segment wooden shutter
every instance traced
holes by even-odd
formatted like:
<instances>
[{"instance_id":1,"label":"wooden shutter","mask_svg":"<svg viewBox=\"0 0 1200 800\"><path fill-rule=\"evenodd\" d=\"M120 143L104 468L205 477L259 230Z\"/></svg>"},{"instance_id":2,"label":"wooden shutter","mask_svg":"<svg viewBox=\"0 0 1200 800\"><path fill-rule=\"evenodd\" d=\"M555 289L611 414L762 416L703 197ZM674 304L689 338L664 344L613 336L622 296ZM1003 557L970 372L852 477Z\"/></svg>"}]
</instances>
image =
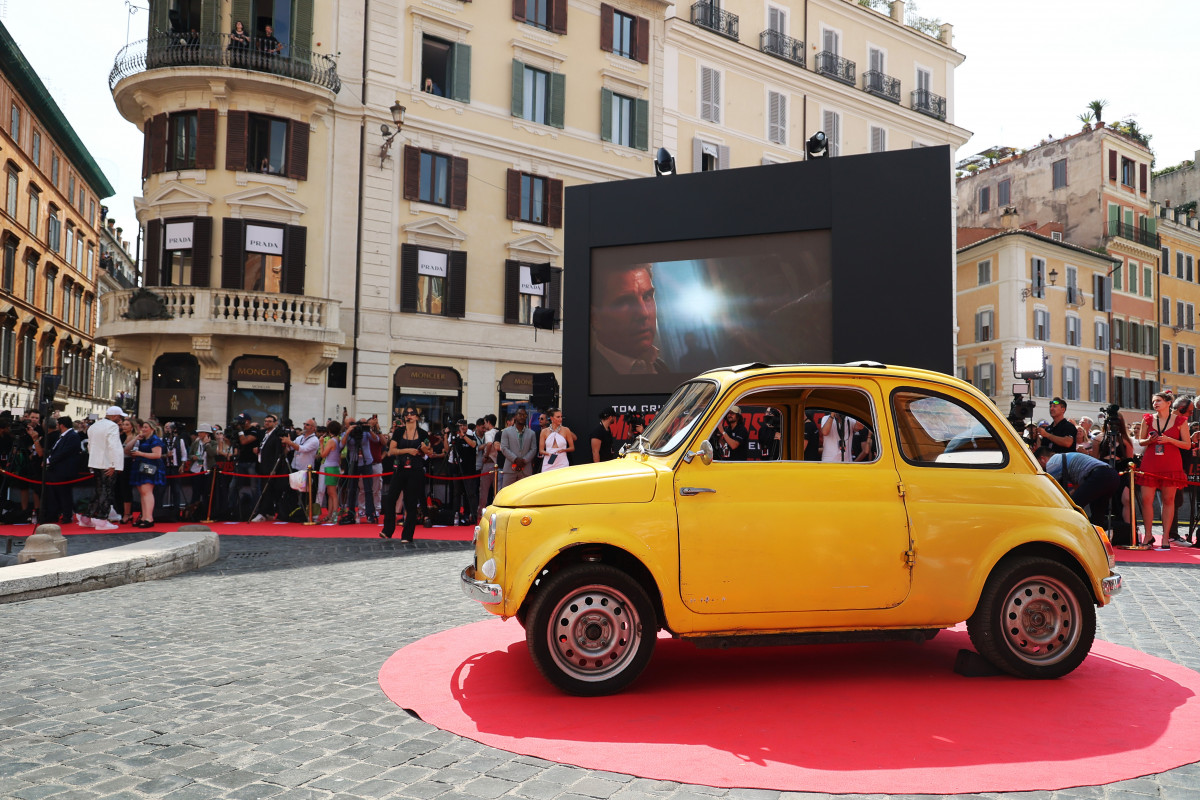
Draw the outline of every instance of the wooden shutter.
<instances>
[{"instance_id":1,"label":"wooden shutter","mask_svg":"<svg viewBox=\"0 0 1200 800\"><path fill-rule=\"evenodd\" d=\"M150 121L150 173L158 173L166 171L167 149L168 115L164 113L155 116Z\"/></svg>"},{"instance_id":2,"label":"wooden shutter","mask_svg":"<svg viewBox=\"0 0 1200 800\"><path fill-rule=\"evenodd\" d=\"M1147 190L1148 164L1143 163L1139 165L1139 189L1141 193L1145 193Z\"/></svg>"},{"instance_id":3,"label":"wooden shutter","mask_svg":"<svg viewBox=\"0 0 1200 800\"><path fill-rule=\"evenodd\" d=\"M287 225L285 229L284 236L283 291L288 294L305 295L306 263L306 226Z\"/></svg>"},{"instance_id":4,"label":"wooden shutter","mask_svg":"<svg viewBox=\"0 0 1200 800\"><path fill-rule=\"evenodd\" d=\"M158 286L160 282L160 265L162 256L163 238L163 224L161 220L154 219L149 221L146 232L146 244L147 248L145 260L145 286Z\"/></svg>"},{"instance_id":5,"label":"wooden shutter","mask_svg":"<svg viewBox=\"0 0 1200 800\"><path fill-rule=\"evenodd\" d=\"M400 270L400 312L417 312L418 256L418 247L410 244L403 244L401 249Z\"/></svg>"},{"instance_id":6,"label":"wooden shutter","mask_svg":"<svg viewBox=\"0 0 1200 800\"><path fill-rule=\"evenodd\" d=\"M222 263L221 288L228 289L241 289L244 269L245 220L225 218L223 222Z\"/></svg>"},{"instance_id":7,"label":"wooden shutter","mask_svg":"<svg viewBox=\"0 0 1200 800\"><path fill-rule=\"evenodd\" d=\"M458 43L452 46L451 54L452 64L452 77L449 95L454 100L466 103L470 103L471 61L471 48L468 44Z\"/></svg>"},{"instance_id":8,"label":"wooden shutter","mask_svg":"<svg viewBox=\"0 0 1200 800\"><path fill-rule=\"evenodd\" d=\"M403 154L403 197L407 200L418 200L420 185L420 149L406 145Z\"/></svg>"},{"instance_id":9,"label":"wooden shutter","mask_svg":"<svg viewBox=\"0 0 1200 800\"><path fill-rule=\"evenodd\" d=\"M636 60L644 64L648 64L649 60L649 46L650 42L649 21L647 18L637 17L635 27L635 34Z\"/></svg>"},{"instance_id":10,"label":"wooden shutter","mask_svg":"<svg viewBox=\"0 0 1200 800\"><path fill-rule=\"evenodd\" d=\"M701 67L700 106L700 115L702 120L709 121L716 121L713 103L713 90L715 72L711 68L705 67Z\"/></svg>"},{"instance_id":11,"label":"wooden shutter","mask_svg":"<svg viewBox=\"0 0 1200 800\"><path fill-rule=\"evenodd\" d=\"M216 169L217 109L198 109L197 114L197 132L196 169Z\"/></svg>"},{"instance_id":12,"label":"wooden shutter","mask_svg":"<svg viewBox=\"0 0 1200 800\"><path fill-rule=\"evenodd\" d=\"M547 224L551 227L562 228L563 194L563 181L559 179L548 178L546 182L547 188Z\"/></svg>"},{"instance_id":13,"label":"wooden shutter","mask_svg":"<svg viewBox=\"0 0 1200 800\"><path fill-rule=\"evenodd\" d=\"M514 59L512 63L512 87L511 110L512 116L523 118L524 113L523 92L524 65L520 62Z\"/></svg>"},{"instance_id":14,"label":"wooden shutter","mask_svg":"<svg viewBox=\"0 0 1200 800\"><path fill-rule=\"evenodd\" d=\"M521 174L518 170L507 169L506 214L506 219L515 220L520 218L521 198Z\"/></svg>"},{"instance_id":15,"label":"wooden shutter","mask_svg":"<svg viewBox=\"0 0 1200 800\"><path fill-rule=\"evenodd\" d=\"M612 126L612 103L613 91L602 88L601 93L601 124L600 137L603 142L612 142L611 130Z\"/></svg>"},{"instance_id":16,"label":"wooden shutter","mask_svg":"<svg viewBox=\"0 0 1200 800\"><path fill-rule=\"evenodd\" d=\"M251 0L232 0L230 27L231 31L236 29L236 22L241 21L243 24L245 32L250 36L254 36L255 27L251 18Z\"/></svg>"},{"instance_id":17,"label":"wooden shutter","mask_svg":"<svg viewBox=\"0 0 1200 800\"><path fill-rule=\"evenodd\" d=\"M649 125L649 104L647 100L635 100L633 104L634 106L634 146L639 149L646 151L650 148L648 139L649 133L648 129Z\"/></svg>"},{"instance_id":18,"label":"wooden shutter","mask_svg":"<svg viewBox=\"0 0 1200 800\"><path fill-rule=\"evenodd\" d=\"M314 9L314 0L294 0L294 7L292 21L292 46L300 51L293 50L288 53L295 57L307 59L312 48Z\"/></svg>"},{"instance_id":19,"label":"wooden shutter","mask_svg":"<svg viewBox=\"0 0 1200 800\"><path fill-rule=\"evenodd\" d=\"M701 172L703 168L703 141L697 137L693 137L693 147L692 172L697 173Z\"/></svg>"},{"instance_id":20,"label":"wooden shutter","mask_svg":"<svg viewBox=\"0 0 1200 800\"><path fill-rule=\"evenodd\" d=\"M193 222L192 272L192 285L197 287L206 288L210 287L211 274L212 239L213 223L212 217L194 217Z\"/></svg>"},{"instance_id":21,"label":"wooden shutter","mask_svg":"<svg viewBox=\"0 0 1200 800\"><path fill-rule=\"evenodd\" d=\"M610 5L605 3L601 3L600 10L601 23L600 46L601 50L605 52L613 52L613 22L614 8Z\"/></svg>"},{"instance_id":22,"label":"wooden shutter","mask_svg":"<svg viewBox=\"0 0 1200 800\"><path fill-rule=\"evenodd\" d=\"M151 155L150 157L152 134L152 119L146 121L143 130L142 178L144 180L148 178L151 173Z\"/></svg>"},{"instance_id":23,"label":"wooden shutter","mask_svg":"<svg viewBox=\"0 0 1200 800\"><path fill-rule=\"evenodd\" d=\"M309 144L310 130L308 124L300 121L288 120L286 164L286 173L289 178L301 180L307 180L307 170L309 158Z\"/></svg>"},{"instance_id":24,"label":"wooden shutter","mask_svg":"<svg viewBox=\"0 0 1200 800\"><path fill-rule=\"evenodd\" d=\"M464 158L451 157L451 166L450 207L457 209L466 209L467 203L468 185L467 181L468 173L468 160Z\"/></svg>"},{"instance_id":25,"label":"wooden shutter","mask_svg":"<svg viewBox=\"0 0 1200 800\"><path fill-rule=\"evenodd\" d=\"M566 75L561 73L550 73L549 78L550 82L549 103L550 103L548 124L558 128L564 128L565 108L565 89Z\"/></svg>"},{"instance_id":26,"label":"wooden shutter","mask_svg":"<svg viewBox=\"0 0 1200 800\"><path fill-rule=\"evenodd\" d=\"M551 277L548 289L548 295L546 299L546 306L555 312L555 321L554 328L558 330L561 326L561 312L562 268L551 268Z\"/></svg>"},{"instance_id":27,"label":"wooden shutter","mask_svg":"<svg viewBox=\"0 0 1200 800\"><path fill-rule=\"evenodd\" d=\"M525 10L526 4L525 0L513 0L512 8L513 7L512 15L514 19L521 21L525 21Z\"/></svg>"},{"instance_id":28,"label":"wooden shutter","mask_svg":"<svg viewBox=\"0 0 1200 800\"><path fill-rule=\"evenodd\" d=\"M226 170L235 171L247 171L248 117L248 112L231 110L227 114L226 161Z\"/></svg>"},{"instance_id":29,"label":"wooden shutter","mask_svg":"<svg viewBox=\"0 0 1200 800\"><path fill-rule=\"evenodd\" d=\"M504 323L509 324L520 324L520 262L513 260L505 260L504 285Z\"/></svg>"},{"instance_id":30,"label":"wooden shutter","mask_svg":"<svg viewBox=\"0 0 1200 800\"><path fill-rule=\"evenodd\" d=\"M467 264L467 253L463 251L450 251L448 259L448 277L447 298L445 308L445 316L459 318L465 317L465 299Z\"/></svg>"},{"instance_id":31,"label":"wooden shutter","mask_svg":"<svg viewBox=\"0 0 1200 800\"><path fill-rule=\"evenodd\" d=\"M552 5L549 26L550 30L556 33L563 34L567 34L567 0L552 0Z\"/></svg>"},{"instance_id":32,"label":"wooden shutter","mask_svg":"<svg viewBox=\"0 0 1200 800\"><path fill-rule=\"evenodd\" d=\"M731 153L730 147L726 145L718 145L718 160L717 169L727 169L732 168Z\"/></svg>"},{"instance_id":33,"label":"wooden shutter","mask_svg":"<svg viewBox=\"0 0 1200 800\"><path fill-rule=\"evenodd\" d=\"M1109 180L1116 181L1118 174L1118 153L1114 150L1109 150Z\"/></svg>"},{"instance_id":34,"label":"wooden shutter","mask_svg":"<svg viewBox=\"0 0 1200 800\"><path fill-rule=\"evenodd\" d=\"M170 26L168 14L168 2L164 2L154 4L150 11L149 30L149 34L152 38L156 32L167 32Z\"/></svg>"},{"instance_id":35,"label":"wooden shutter","mask_svg":"<svg viewBox=\"0 0 1200 800\"><path fill-rule=\"evenodd\" d=\"M219 18L219 0L202 0L201 7L201 20L200 31L204 33L214 33L218 32Z\"/></svg>"},{"instance_id":36,"label":"wooden shutter","mask_svg":"<svg viewBox=\"0 0 1200 800\"><path fill-rule=\"evenodd\" d=\"M975 341L978 342L984 341L982 337L982 333L983 321L982 312L977 312L975 315Z\"/></svg>"}]
</instances>

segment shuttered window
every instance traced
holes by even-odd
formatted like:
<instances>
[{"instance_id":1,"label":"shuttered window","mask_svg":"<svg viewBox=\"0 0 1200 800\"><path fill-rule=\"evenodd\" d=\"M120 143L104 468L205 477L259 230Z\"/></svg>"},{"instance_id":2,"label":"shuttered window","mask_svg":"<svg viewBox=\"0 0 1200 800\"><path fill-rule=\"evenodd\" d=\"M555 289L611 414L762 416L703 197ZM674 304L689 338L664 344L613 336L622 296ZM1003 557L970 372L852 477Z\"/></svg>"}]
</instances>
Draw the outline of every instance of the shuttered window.
<instances>
[{"instance_id":1,"label":"shuttered window","mask_svg":"<svg viewBox=\"0 0 1200 800\"><path fill-rule=\"evenodd\" d=\"M768 91L768 139L773 143L781 145L787 145L787 96L781 92Z\"/></svg>"},{"instance_id":2,"label":"shuttered window","mask_svg":"<svg viewBox=\"0 0 1200 800\"><path fill-rule=\"evenodd\" d=\"M222 263L221 288L304 295L306 286L307 230L304 226L284 225L267 221L225 218L223 222L222 237ZM281 244L281 253L278 246L260 247L247 243L249 226L269 234L273 241Z\"/></svg>"},{"instance_id":3,"label":"shuttered window","mask_svg":"<svg viewBox=\"0 0 1200 800\"><path fill-rule=\"evenodd\" d=\"M887 133L884 128L876 126L870 126L870 152L875 153L885 152L887 148Z\"/></svg>"},{"instance_id":4,"label":"shuttered window","mask_svg":"<svg viewBox=\"0 0 1200 800\"><path fill-rule=\"evenodd\" d=\"M226 117L226 170L280 175L299 180L306 180L309 155L310 124L304 122L231 110Z\"/></svg>"},{"instance_id":5,"label":"shuttered window","mask_svg":"<svg viewBox=\"0 0 1200 800\"><path fill-rule=\"evenodd\" d=\"M425 34L422 40L421 91L438 96L449 97L457 101L470 103L471 64L471 47L463 43L451 42Z\"/></svg>"},{"instance_id":6,"label":"shuttered window","mask_svg":"<svg viewBox=\"0 0 1200 800\"><path fill-rule=\"evenodd\" d=\"M565 86L566 76L560 73L550 73L525 65L515 59L512 63L512 95L511 112L513 116L533 122L560 128L564 128L566 91Z\"/></svg>"},{"instance_id":7,"label":"shuttered window","mask_svg":"<svg viewBox=\"0 0 1200 800\"><path fill-rule=\"evenodd\" d=\"M567 33L567 0L513 0L513 18L550 31L561 34Z\"/></svg>"},{"instance_id":8,"label":"shuttered window","mask_svg":"<svg viewBox=\"0 0 1200 800\"><path fill-rule=\"evenodd\" d=\"M515 260L506 260L504 275L504 321L508 324L532 324L532 313L535 308L542 307L555 311L555 329L560 328L562 268L551 267L550 282L546 284L530 285L523 278L528 278L529 263ZM541 294L535 294L540 290Z\"/></svg>"},{"instance_id":9,"label":"shuttered window","mask_svg":"<svg viewBox=\"0 0 1200 800\"><path fill-rule=\"evenodd\" d=\"M600 13L601 29L600 46L603 51L612 53L644 63L648 63L649 45L649 20L616 10L611 4L602 3Z\"/></svg>"},{"instance_id":10,"label":"shuttered window","mask_svg":"<svg viewBox=\"0 0 1200 800\"><path fill-rule=\"evenodd\" d=\"M721 114L722 72L710 67L700 66L700 116L703 121L720 124L721 120Z\"/></svg>"},{"instance_id":11,"label":"shuttered window","mask_svg":"<svg viewBox=\"0 0 1200 800\"><path fill-rule=\"evenodd\" d=\"M467 204L467 190L468 160L406 145L404 149L404 169L403 190L405 199L441 205L457 209L465 209Z\"/></svg>"},{"instance_id":12,"label":"shuttered window","mask_svg":"<svg viewBox=\"0 0 1200 800\"><path fill-rule=\"evenodd\" d=\"M452 251L409 244L403 244L401 250L399 311L410 313L419 313L460 318L465 317L465 296L467 269L467 254L463 251Z\"/></svg>"},{"instance_id":13,"label":"shuttered window","mask_svg":"<svg viewBox=\"0 0 1200 800\"><path fill-rule=\"evenodd\" d=\"M827 138L827 152L829 157L835 157L840 155L840 147L841 143L840 134L840 113L835 111L824 110L822 116L823 130Z\"/></svg>"},{"instance_id":14,"label":"shuttered window","mask_svg":"<svg viewBox=\"0 0 1200 800\"><path fill-rule=\"evenodd\" d=\"M507 174L506 218L514 220L518 220L557 228L562 226L563 180L534 175L510 169Z\"/></svg>"},{"instance_id":15,"label":"shuttered window","mask_svg":"<svg viewBox=\"0 0 1200 800\"><path fill-rule=\"evenodd\" d=\"M633 98L618 94L607 89L601 89L601 140L648 151L649 144L648 140L649 106L648 101Z\"/></svg>"}]
</instances>

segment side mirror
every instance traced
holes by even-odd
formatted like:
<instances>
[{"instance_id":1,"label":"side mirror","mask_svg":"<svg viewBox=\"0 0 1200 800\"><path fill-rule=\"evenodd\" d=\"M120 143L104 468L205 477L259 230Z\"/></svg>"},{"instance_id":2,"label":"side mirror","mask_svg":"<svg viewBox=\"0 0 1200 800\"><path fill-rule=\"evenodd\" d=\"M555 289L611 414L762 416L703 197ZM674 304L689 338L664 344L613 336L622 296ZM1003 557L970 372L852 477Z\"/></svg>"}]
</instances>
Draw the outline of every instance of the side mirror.
<instances>
[{"instance_id":1,"label":"side mirror","mask_svg":"<svg viewBox=\"0 0 1200 800\"><path fill-rule=\"evenodd\" d=\"M711 464L713 456L713 448L711 442L706 439L701 442L697 451L687 451L684 456L685 463L690 463L695 456L699 455L702 463L707 466Z\"/></svg>"}]
</instances>

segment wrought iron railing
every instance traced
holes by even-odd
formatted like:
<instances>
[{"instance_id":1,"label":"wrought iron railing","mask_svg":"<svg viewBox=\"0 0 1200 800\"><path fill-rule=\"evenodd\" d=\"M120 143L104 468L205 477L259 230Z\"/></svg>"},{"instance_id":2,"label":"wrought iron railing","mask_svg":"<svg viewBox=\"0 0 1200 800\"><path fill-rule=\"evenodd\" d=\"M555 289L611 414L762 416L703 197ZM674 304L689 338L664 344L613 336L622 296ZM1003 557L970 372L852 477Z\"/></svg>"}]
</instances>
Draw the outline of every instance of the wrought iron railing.
<instances>
[{"instance_id":1,"label":"wrought iron railing","mask_svg":"<svg viewBox=\"0 0 1200 800\"><path fill-rule=\"evenodd\" d=\"M736 41L739 37L739 16L720 9L712 0L700 0L691 6L691 19L692 23L706 28Z\"/></svg>"},{"instance_id":2,"label":"wrought iron railing","mask_svg":"<svg viewBox=\"0 0 1200 800\"><path fill-rule=\"evenodd\" d=\"M873 71L864 72L863 89L870 93L895 103L900 103L901 83L899 79L878 71Z\"/></svg>"},{"instance_id":3,"label":"wrought iron railing","mask_svg":"<svg viewBox=\"0 0 1200 800\"><path fill-rule=\"evenodd\" d=\"M109 76L110 91L122 80L135 74L149 70L184 67L223 67L267 73L295 79L323 87L337 93L341 86L335 58L329 54L316 53L304 48L283 45L275 52L277 41L246 37L244 43L234 40L230 34L216 33L201 33L181 34L157 32L148 39L129 44L118 53Z\"/></svg>"},{"instance_id":4,"label":"wrought iron railing","mask_svg":"<svg viewBox=\"0 0 1200 800\"><path fill-rule=\"evenodd\" d=\"M803 67L805 63L804 43L800 41L775 30L768 29L760 32L760 50L778 57Z\"/></svg>"},{"instance_id":5,"label":"wrought iron railing","mask_svg":"<svg viewBox=\"0 0 1200 800\"><path fill-rule=\"evenodd\" d=\"M1156 249L1160 248L1160 237L1157 233L1132 225L1123 222L1110 220L1107 224L1107 237L1118 237Z\"/></svg>"},{"instance_id":6,"label":"wrought iron railing","mask_svg":"<svg viewBox=\"0 0 1200 800\"><path fill-rule=\"evenodd\" d=\"M819 73L852 86L856 83L856 63L829 51L822 51L817 54L815 62L815 69Z\"/></svg>"},{"instance_id":7,"label":"wrought iron railing","mask_svg":"<svg viewBox=\"0 0 1200 800\"><path fill-rule=\"evenodd\" d=\"M911 109L944 121L946 117L946 99L927 90L918 90L911 91Z\"/></svg>"}]
</instances>

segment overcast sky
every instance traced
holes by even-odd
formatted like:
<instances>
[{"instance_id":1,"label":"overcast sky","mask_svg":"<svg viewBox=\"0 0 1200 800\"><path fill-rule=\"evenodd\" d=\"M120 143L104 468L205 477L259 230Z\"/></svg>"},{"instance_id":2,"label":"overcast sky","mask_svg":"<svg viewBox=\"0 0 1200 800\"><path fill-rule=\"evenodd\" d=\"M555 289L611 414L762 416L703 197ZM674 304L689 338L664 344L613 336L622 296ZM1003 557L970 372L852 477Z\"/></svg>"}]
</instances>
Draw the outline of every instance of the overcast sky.
<instances>
[{"instance_id":1,"label":"overcast sky","mask_svg":"<svg viewBox=\"0 0 1200 800\"><path fill-rule=\"evenodd\" d=\"M975 134L958 153L959 158L998 145L1028 148L1048 136L1058 137L1080 130L1078 116L1094 98L1109 101L1103 117L1109 122L1132 116L1152 138L1158 169L1191 157L1200 146L1200 105L1197 101L1195 39L1200 27L1200 5L1192 0L985 0L916 0L908 5L920 15L954 24L954 46L967 57L955 76L955 122ZM141 137L136 127L118 116L106 82L115 57L127 41L145 39L147 12L143 9L129 15L126 0L8 0L5 24L118 193L106 202L120 226L134 229L133 197L140 195Z\"/></svg>"}]
</instances>

